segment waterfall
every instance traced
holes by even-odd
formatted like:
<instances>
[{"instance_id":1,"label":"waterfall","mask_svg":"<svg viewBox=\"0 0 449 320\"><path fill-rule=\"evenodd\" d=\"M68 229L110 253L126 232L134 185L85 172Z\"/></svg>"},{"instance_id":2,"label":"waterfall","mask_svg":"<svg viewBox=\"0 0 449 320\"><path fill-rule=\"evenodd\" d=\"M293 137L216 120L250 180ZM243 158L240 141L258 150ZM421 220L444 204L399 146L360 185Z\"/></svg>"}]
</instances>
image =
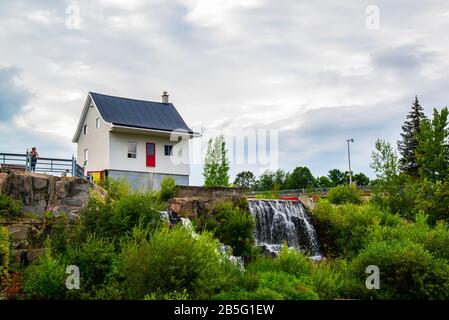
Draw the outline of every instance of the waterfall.
<instances>
[{"instance_id":1,"label":"waterfall","mask_svg":"<svg viewBox=\"0 0 449 320\"><path fill-rule=\"evenodd\" d=\"M248 200L250 211L256 222L255 235L256 243L265 250L275 254L280 250L285 241L289 247L302 251L311 253L316 260L320 258L319 247L317 241L315 230L311 223L303 204L299 201L273 200Z\"/></svg>"}]
</instances>

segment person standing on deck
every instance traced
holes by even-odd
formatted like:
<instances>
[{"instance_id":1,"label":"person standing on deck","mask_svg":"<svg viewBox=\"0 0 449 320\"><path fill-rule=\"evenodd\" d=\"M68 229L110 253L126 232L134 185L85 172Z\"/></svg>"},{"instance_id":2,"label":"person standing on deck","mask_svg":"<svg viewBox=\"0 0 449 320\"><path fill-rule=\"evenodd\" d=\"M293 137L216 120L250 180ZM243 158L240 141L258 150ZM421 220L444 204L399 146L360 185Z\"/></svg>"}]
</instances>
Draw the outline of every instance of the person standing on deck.
<instances>
[{"instance_id":1,"label":"person standing on deck","mask_svg":"<svg viewBox=\"0 0 449 320\"><path fill-rule=\"evenodd\" d=\"M35 169L38 157L39 157L39 155L36 149L36 147L33 147L30 153L30 166L31 172L35 172Z\"/></svg>"}]
</instances>

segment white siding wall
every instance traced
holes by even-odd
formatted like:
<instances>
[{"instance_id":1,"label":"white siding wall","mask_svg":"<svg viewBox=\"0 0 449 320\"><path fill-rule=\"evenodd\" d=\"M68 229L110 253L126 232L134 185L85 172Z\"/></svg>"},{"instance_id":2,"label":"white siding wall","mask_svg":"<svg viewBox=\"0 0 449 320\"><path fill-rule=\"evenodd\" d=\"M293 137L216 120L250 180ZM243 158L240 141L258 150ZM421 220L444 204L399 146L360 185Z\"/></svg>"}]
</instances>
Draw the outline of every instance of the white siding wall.
<instances>
[{"instance_id":1,"label":"white siding wall","mask_svg":"<svg viewBox=\"0 0 449 320\"><path fill-rule=\"evenodd\" d=\"M89 107L83 126L87 123L87 133L85 136L82 128L77 145L77 161L82 167L84 162L84 150L88 148L88 163L85 169L85 174L88 171L99 171L107 169L109 165L108 161L109 155L109 132L110 126L100 119L100 128L96 129L96 119L100 117L99 113L95 107Z\"/></svg>"},{"instance_id":2,"label":"white siding wall","mask_svg":"<svg viewBox=\"0 0 449 320\"><path fill-rule=\"evenodd\" d=\"M110 131L110 164L109 169L116 170L121 170L143 172L147 172L182 175L190 175L190 166L188 163L178 164L173 163L170 156L164 156L164 145L169 144L174 145L175 143L168 137L132 134L129 133L115 132ZM146 167L146 143L155 143L156 151L156 167ZM137 142L137 158L133 159L127 158L128 148L128 141ZM186 147L183 151L188 155L189 154L188 143L185 143Z\"/></svg>"}]
</instances>

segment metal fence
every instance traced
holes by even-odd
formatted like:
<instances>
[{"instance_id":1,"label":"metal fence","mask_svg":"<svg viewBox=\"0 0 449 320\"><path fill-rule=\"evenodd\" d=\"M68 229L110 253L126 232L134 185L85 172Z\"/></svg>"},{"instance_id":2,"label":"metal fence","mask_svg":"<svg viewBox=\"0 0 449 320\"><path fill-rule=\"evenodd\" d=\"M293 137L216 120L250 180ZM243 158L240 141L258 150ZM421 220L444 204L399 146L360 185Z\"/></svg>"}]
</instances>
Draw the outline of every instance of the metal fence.
<instances>
[{"instance_id":1,"label":"metal fence","mask_svg":"<svg viewBox=\"0 0 449 320\"><path fill-rule=\"evenodd\" d=\"M38 157L34 172L49 173L85 178L84 173L84 168L77 164L75 157L70 158L72 159L49 158L43 157ZM5 153L0 153L0 167L24 171L31 171L31 159L28 150L25 154Z\"/></svg>"}]
</instances>

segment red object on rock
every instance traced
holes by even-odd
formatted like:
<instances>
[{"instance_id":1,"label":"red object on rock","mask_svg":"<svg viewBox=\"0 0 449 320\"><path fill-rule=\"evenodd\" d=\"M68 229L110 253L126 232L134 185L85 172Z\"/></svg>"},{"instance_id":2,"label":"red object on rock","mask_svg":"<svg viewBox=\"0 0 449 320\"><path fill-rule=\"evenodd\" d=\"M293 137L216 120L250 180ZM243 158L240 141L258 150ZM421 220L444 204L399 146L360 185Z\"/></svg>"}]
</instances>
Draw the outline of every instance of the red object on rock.
<instances>
[{"instance_id":1,"label":"red object on rock","mask_svg":"<svg viewBox=\"0 0 449 320\"><path fill-rule=\"evenodd\" d=\"M278 199L282 200L297 201L299 201L297 197L281 197Z\"/></svg>"}]
</instances>

